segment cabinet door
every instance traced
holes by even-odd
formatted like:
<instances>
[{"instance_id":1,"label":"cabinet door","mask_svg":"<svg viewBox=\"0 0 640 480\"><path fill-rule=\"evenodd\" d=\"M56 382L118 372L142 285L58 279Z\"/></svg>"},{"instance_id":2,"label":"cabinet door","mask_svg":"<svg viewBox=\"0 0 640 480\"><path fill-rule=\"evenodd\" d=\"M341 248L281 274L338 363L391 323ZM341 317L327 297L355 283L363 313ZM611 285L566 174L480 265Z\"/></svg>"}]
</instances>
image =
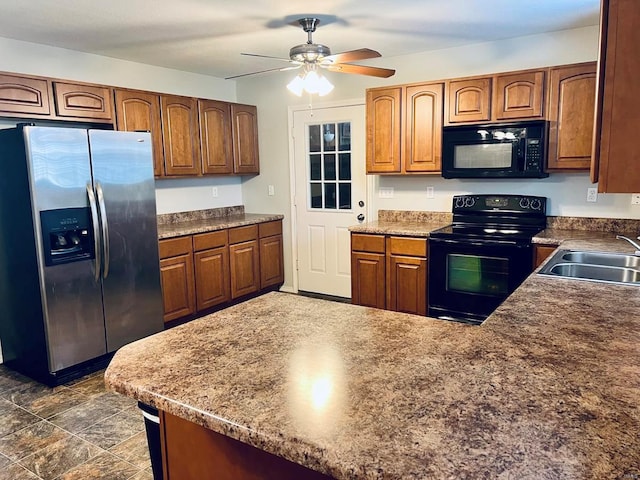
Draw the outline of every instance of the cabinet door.
<instances>
[{"instance_id":1,"label":"cabinet door","mask_svg":"<svg viewBox=\"0 0 640 480\"><path fill-rule=\"evenodd\" d=\"M596 132L600 134L596 141L595 150L599 157L599 179L597 170L598 166L597 158L592 168L592 177L598 184L599 191L605 193L627 193L640 192L640 158L638 154L638 119L640 115L640 56L637 52L637 47L640 43L640 3L636 0L603 0L601 19L605 20L602 24L602 45L599 70L599 94Z\"/></svg>"},{"instance_id":2,"label":"cabinet door","mask_svg":"<svg viewBox=\"0 0 640 480\"><path fill-rule=\"evenodd\" d=\"M491 91L491 78L477 78L479 79L457 80L450 80L447 84L447 89L448 123L470 122L489 121L491 117L490 113Z\"/></svg>"},{"instance_id":3,"label":"cabinet door","mask_svg":"<svg viewBox=\"0 0 640 480\"><path fill-rule=\"evenodd\" d=\"M404 172L441 172L442 132L443 110L443 93L444 87L442 83L406 87L404 103L403 148L402 166Z\"/></svg>"},{"instance_id":4,"label":"cabinet door","mask_svg":"<svg viewBox=\"0 0 640 480\"><path fill-rule=\"evenodd\" d=\"M230 260L231 293L232 299L234 299L260 290L259 251L258 240L252 240L245 242L229 246Z\"/></svg>"},{"instance_id":5,"label":"cabinet door","mask_svg":"<svg viewBox=\"0 0 640 480\"><path fill-rule=\"evenodd\" d=\"M169 176L180 175L197 175L201 173L197 108L196 99L187 97L161 95L161 102L163 142L165 160L165 174Z\"/></svg>"},{"instance_id":6,"label":"cabinet door","mask_svg":"<svg viewBox=\"0 0 640 480\"><path fill-rule=\"evenodd\" d=\"M164 309L164 321L166 322L180 318L191 314L195 312L195 293L194 280L193 257L191 253L159 260L160 262L160 267Z\"/></svg>"},{"instance_id":7,"label":"cabinet door","mask_svg":"<svg viewBox=\"0 0 640 480\"><path fill-rule=\"evenodd\" d=\"M216 248L194 253L195 273L196 295L196 303L198 311L206 309L227 301L231 300L230 287L229 251L227 246Z\"/></svg>"},{"instance_id":8,"label":"cabinet door","mask_svg":"<svg viewBox=\"0 0 640 480\"><path fill-rule=\"evenodd\" d=\"M427 307L427 294L426 290L427 282L427 260L423 258L396 256L389 256L387 276L388 302L388 309L390 310L421 315L426 315Z\"/></svg>"},{"instance_id":9,"label":"cabinet door","mask_svg":"<svg viewBox=\"0 0 640 480\"><path fill-rule=\"evenodd\" d=\"M118 131L149 131L151 135L154 161L154 175L157 177L163 175L163 158L162 131L160 111L160 96L156 94L147 92L116 89L115 96L116 123Z\"/></svg>"},{"instance_id":10,"label":"cabinet door","mask_svg":"<svg viewBox=\"0 0 640 480\"><path fill-rule=\"evenodd\" d=\"M596 64L595 62L581 65L552 68L550 72L549 99L549 129L548 170L561 169L578 169L589 170L591 162L596 88Z\"/></svg>"},{"instance_id":11,"label":"cabinet door","mask_svg":"<svg viewBox=\"0 0 640 480\"><path fill-rule=\"evenodd\" d=\"M282 235L274 235L276 236L265 237L260 239L260 274L261 278L260 287L263 289L269 286L281 284L284 282L283 247Z\"/></svg>"},{"instance_id":12,"label":"cabinet door","mask_svg":"<svg viewBox=\"0 0 640 480\"><path fill-rule=\"evenodd\" d=\"M232 104L231 110L233 145L234 172L238 174L259 174L259 168L258 134L257 129L257 107L248 105Z\"/></svg>"},{"instance_id":13,"label":"cabinet door","mask_svg":"<svg viewBox=\"0 0 640 480\"><path fill-rule=\"evenodd\" d=\"M499 120L503 120L519 118L525 119L534 118L539 118L543 116L543 104L545 80L545 71L541 71L525 72L501 75L496 76L495 83L495 90L493 110L494 119Z\"/></svg>"},{"instance_id":14,"label":"cabinet door","mask_svg":"<svg viewBox=\"0 0 640 480\"><path fill-rule=\"evenodd\" d=\"M368 90L366 102L367 156L367 173L401 173L401 87L392 87L394 88L376 89Z\"/></svg>"},{"instance_id":15,"label":"cabinet door","mask_svg":"<svg viewBox=\"0 0 640 480\"><path fill-rule=\"evenodd\" d=\"M211 100L198 100L198 108L200 128L201 153L203 174L229 174L233 173L234 166L232 148L231 107L229 103Z\"/></svg>"},{"instance_id":16,"label":"cabinet door","mask_svg":"<svg viewBox=\"0 0 640 480\"><path fill-rule=\"evenodd\" d=\"M351 261L352 303L353 304L385 309L385 254L380 254L357 252L352 252Z\"/></svg>"},{"instance_id":17,"label":"cabinet door","mask_svg":"<svg viewBox=\"0 0 640 480\"><path fill-rule=\"evenodd\" d=\"M56 111L57 116L64 117L72 117L97 121L104 121L108 122L112 121L113 117L112 90L108 87L85 85L60 82L53 82Z\"/></svg>"},{"instance_id":18,"label":"cabinet door","mask_svg":"<svg viewBox=\"0 0 640 480\"><path fill-rule=\"evenodd\" d=\"M2 74L0 77L0 113L7 116L31 115L46 116L50 115L51 111L49 89L49 82L44 79L39 79Z\"/></svg>"}]
</instances>

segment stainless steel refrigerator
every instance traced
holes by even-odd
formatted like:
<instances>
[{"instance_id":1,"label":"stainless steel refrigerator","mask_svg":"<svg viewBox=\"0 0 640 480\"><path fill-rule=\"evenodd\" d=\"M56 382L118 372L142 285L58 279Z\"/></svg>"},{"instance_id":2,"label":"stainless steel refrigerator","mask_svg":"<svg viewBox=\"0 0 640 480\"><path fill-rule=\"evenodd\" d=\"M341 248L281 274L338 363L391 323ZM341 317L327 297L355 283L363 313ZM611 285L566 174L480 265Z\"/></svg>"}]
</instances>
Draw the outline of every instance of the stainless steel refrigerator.
<instances>
[{"instance_id":1,"label":"stainless steel refrigerator","mask_svg":"<svg viewBox=\"0 0 640 480\"><path fill-rule=\"evenodd\" d=\"M159 265L153 166L150 136L146 133L31 126L0 130L0 339L4 364L48 384L58 384L106 364L112 352L125 344L164 329Z\"/></svg>"}]
</instances>

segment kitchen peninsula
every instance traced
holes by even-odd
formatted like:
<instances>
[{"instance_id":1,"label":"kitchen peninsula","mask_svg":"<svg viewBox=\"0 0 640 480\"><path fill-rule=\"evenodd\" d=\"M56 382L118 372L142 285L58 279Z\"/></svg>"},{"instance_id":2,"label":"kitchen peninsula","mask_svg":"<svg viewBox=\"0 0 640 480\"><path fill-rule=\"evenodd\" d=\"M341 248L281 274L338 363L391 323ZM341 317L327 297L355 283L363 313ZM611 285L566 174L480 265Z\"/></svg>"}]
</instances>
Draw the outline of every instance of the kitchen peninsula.
<instances>
[{"instance_id":1,"label":"kitchen peninsula","mask_svg":"<svg viewBox=\"0 0 640 480\"><path fill-rule=\"evenodd\" d=\"M126 346L117 353L104 376L109 388L159 408L170 419L184 420L309 469L337 479L446 478L632 478L640 474L640 348L640 288L554 278L533 274L479 327L274 292ZM621 242L609 240L565 242L562 247L600 250L629 251Z\"/></svg>"}]
</instances>

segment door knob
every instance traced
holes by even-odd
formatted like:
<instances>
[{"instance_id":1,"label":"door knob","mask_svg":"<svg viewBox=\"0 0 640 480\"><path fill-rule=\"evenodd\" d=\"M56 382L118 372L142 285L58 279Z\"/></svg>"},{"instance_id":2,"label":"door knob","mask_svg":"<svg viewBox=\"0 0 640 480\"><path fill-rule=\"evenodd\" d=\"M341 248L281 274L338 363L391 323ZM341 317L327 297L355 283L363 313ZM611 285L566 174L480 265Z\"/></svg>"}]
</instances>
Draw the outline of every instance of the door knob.
<instances>
[{"instance_id":1,"label":"door knob","mask_svg":"<svg viewBox=\"0 0 640 480\"><path fill-rule=\"evenodd\" d=\"M362 213L358 215L357 218L358 221L362 222L365 218L364 213L363 215Z\"/></svg>"},{"instance_id":2,"label":"door knob","mask_svg":"<svg viewBox=\"0 0 640 480\"><path fill-rule=\"evenodd\" d=\"M362 200L358 202L359 207L364 207L365 204L364 201L362 201Z\"/></svg>"}]
</instances>

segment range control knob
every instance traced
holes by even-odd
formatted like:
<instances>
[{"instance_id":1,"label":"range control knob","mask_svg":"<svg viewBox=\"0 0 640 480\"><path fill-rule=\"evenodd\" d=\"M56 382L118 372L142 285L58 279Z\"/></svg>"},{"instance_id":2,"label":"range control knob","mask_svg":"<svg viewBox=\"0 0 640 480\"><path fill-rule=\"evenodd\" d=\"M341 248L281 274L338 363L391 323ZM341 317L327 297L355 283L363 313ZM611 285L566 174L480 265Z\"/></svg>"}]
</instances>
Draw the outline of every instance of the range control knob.
<instances>
[{"instance_id":1,"label":"range control knob","mask_svg":"<svg viewBox=\"0 0 640 480\"><path fill-rule=\"evenodd\" d=\"M475 204L475 198L473 197L466 197L464 202L464 206L468 208L470 208L474 206Z\"/></svg>"},{"instance_id":2,"label":"range control knob","mask_svg":"<svg viewBox=\"0 0 640 480\"><path fill-rule=\"evenodd\" d=\"M464 206L465 204L465 198L463 197L456 197L455 200L455 207L460 208Z\"/></svg>"},{"instance_id":3,"label":"range control knob","mask_svg":"<svg viewBox=\"0 0 640 480\"><path fill-rule=\"evenodd\" d=\"M538 199L533 199L530 204L531 209L536 210L541 210L542 206L542 202Z\"/></svg>"},{"instance_id":4,"label":"range control knob","mask_svg":"<svg viewBox=\"0 0 640 480\"><path fill-rule=\"evenodd\" d=\"M530 208L530 199L526 197L522 197L520 200L519 204L522 209L526 209Z\"/></svg>"}]
</instances>

